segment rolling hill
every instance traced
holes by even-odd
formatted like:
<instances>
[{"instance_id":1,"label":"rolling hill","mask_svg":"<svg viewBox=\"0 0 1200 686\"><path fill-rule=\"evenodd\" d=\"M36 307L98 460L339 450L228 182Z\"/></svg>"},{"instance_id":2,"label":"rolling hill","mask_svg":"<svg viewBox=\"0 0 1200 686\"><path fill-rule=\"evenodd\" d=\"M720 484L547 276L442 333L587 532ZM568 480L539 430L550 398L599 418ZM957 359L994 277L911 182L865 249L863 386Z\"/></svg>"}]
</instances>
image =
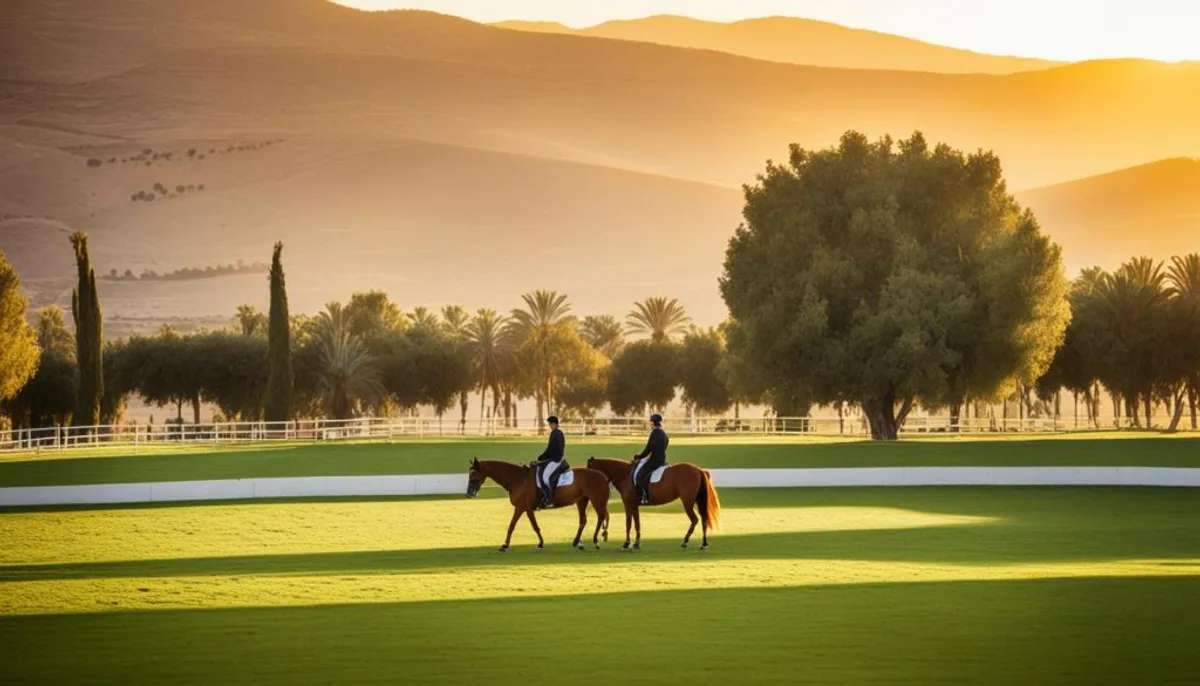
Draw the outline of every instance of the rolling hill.
<instances>
[{"instance_id":1,"label":"rolling hill","mask_svg":"<svg viewBox=\"0 0 1200 686\"><path fill-rule=\"evenodd\" d=\"M638 19L611 21L581 29L575 29L553 22L506 21L492 25L515 30L647 42L679 47L714 50L757 59L805 65L860 69L882 69L947 73L1006 74L1048 68L1061 63L1036 59L991 55L937 45L889 34L847 27L827 22L791 17L766 17L723 23L670 15L660 15Z\"/></svg>"},{"instance_id":2,"label":"rolling hill","mask_svg":"<svg viewBox=\"0 0 1200 686\"><path fill-rule=\"evenodd\" d=\"M921 128L931 140L998 151L1014 188L1044 186L1159 159L1200 154L1200 66L1131 61L1085 63L1008 75L946 74L801 66L649 43L506 30L425 12L364 13L318 0L110 0L15 0L0 27L0 240L28 282L38 280L56 298L57 280L71 276L64 233L86 228L100 269L170 269L266 259L273 240L284 239L295 310L308 311L360 288L384 288L404 305L451 302L508 310L522 291L546 286L570 293L578 311L624 313L633 299L662 294L680 298L700 323L716 323L725 313L716 288L724 244L738 222L740 184L751 181L768 158L786 156L788 143L828 147L847 129L902 136ZM257 276L194 284L114 284L106 287L107 305L141 317L155 312L194 316L228 313L244 301L264 305L266 290ZM1043 223L1056 235L1049 205ZM153 191L154 201L132 200Z\"/></svg>"},{"instance_id":3,"label":"rolling hill","mask_svg":"<svg viewBox=\"0 0 1200 686\"><path fill-rule=\"evenodd\" d=\"M1072 274L1081 268L1096 265L1112 270L1129 258L1144 255L1159 259L1200 251L1200 159L1176 158L1027 191L1017 195L1019 201L1034 210L1044 228L1064 247L1065 258Z\"/></svg>"}]
</instances>

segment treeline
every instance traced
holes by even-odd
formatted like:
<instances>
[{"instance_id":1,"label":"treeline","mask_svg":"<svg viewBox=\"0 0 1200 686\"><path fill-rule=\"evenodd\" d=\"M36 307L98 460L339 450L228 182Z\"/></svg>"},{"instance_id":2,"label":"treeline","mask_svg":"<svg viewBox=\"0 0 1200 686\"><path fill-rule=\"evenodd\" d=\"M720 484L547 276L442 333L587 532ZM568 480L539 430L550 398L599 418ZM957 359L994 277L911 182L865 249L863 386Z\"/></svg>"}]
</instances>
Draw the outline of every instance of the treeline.
<instances>
[{"instance_id":1,"label":"treeline","mask_svg":"<svg viewBox=\"0 0 1200 686\"><path fill-rule=\"evenodd\" d=\"M621 415L663 406L681 393L685 402L703 412L724 412L736 402L720 374L724 345L719 331L693 328L677 301L654 297L636 305L623 323L611 315L574 318L565 296L541 290L524 296L524 305L505 316L487 308L470 314L461 306L447 306L436 312L420 306L404 313L385 293L374 291L353 295L347 303L331 303L316 316L298 315L290 318L295 417L348 418L365 414L386 415L427 405L440 417L456 409L460 422L465 422L469 395L478 393L482 415L486 406L503 425L515 425L517 400L534 398L540 417L552 411L569 418L593 418L606 404ZM199 423L202 402L215 405L224 419L247 421L263 419L268 349L266 314L243 305L230 329L182 334L165 327L157 335L110 342L104 348L105 388L101 422L119 422L128 396L174 409L179 422L189 408L192 421ZM8 404L8 412L21 427L70 423L77 391L73 338L61 310L52 307L41 311L36 328L43 359L33 379Z\"/></svg>"},{"instance_id":2,"label":"treeline","mask_svg":"<svg viewBox=\"0 0 1200 686\"><path fill-rule=\"evenodd\" d=\"M143 270L140 274L136 274L130 269L120 272L114 268L101 278L110 281L180 281L195 280L241 274L265 274L268 270L269 264L258 262L246 264L239 260L237 264L210 266L202 268L182 268L169 272L160 273L154 270Z\"/></svg>"},{"instance_id":3,"label":"treeline","mask_svg":"<svg viewBox=\"0 0 1200 686\"><path fill-rule=\"evenodd\" d=\"M1196 407L1200 391L1200 254L1193 253L1164 263L1143 257L1130 260L1112 274L1099 268L1086 269L1073 283L1068 298L1072 314L1071 323L1047 373L1036 382L1037 394L1045 400L1064 389L1085 400L1089 419L1098 428L1101 424L1099 409L1101 386L1111 394L1114 417L1126 416L1134 427L1152 428L1153 409L1156 404L1164 405L1171 418L1166 429L1176 430L1187 408L1193 429L1197 427Z\"/></svg>"}]
</instances>

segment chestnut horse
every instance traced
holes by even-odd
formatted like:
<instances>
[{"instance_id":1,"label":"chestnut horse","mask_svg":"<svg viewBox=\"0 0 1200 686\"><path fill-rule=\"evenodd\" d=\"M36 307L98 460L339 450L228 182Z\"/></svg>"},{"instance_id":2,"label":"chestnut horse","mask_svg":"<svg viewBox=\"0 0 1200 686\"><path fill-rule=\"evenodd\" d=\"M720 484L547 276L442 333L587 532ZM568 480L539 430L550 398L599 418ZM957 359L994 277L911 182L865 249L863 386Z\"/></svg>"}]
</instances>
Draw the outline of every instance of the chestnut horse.
<instances>
[{"instance_id":1,"label":"chestnut horse","mask_svg":"<svg viewBox=\"0 0 1200 686\"><path fill-rule=\"evenodd\" d=\"M680 547L686 548L699 520L702 526L702 550L708 547L707 533L710 528L716 529L719 525L720 513L720 501L709 472L689 463L678 463L667 466L660 482L647 485L652 505L665 505L679 498L691 523ZM636 526L637 536L632 548L640 551L641 534L639 509L641 502L632 478L633 465L629 461L590 457L587 466L604 474L621 495L626 513L626 538L623 548L630 549L630 527L631 519ZM700 517L694 513L693 506L699 509Z\"/></svg>"},{"instance_id":2,"label":"chestnut horse","mask_svg":"<svg viewBox=\"0 0 1200 686\"><path fill-rule=\"evenodd\" d=\"M534 481L535 470L528 466L498 461L480 461L476 458L472 460L468 475L467 497L475 497L487 478L491 478L508 492L514 511L501 552L508 552L513 531L522 514L527 516L539 540L537 548L544 548L544 542L534 513L540 497L540 492ZM595 470L584 468L575 468L570 470L574 475L574 483L556 488L554 494L554 506L559 507L576 504L579 515L579 528L571 546L583 550L584 546L580 540L587 521L586 509L590 502L598 517L593 543L599 549L598 536L603 529L603 538L607 542L609 515L607 506L609 498L609 485L606 477Z\"/></svg>"}]
</instances>

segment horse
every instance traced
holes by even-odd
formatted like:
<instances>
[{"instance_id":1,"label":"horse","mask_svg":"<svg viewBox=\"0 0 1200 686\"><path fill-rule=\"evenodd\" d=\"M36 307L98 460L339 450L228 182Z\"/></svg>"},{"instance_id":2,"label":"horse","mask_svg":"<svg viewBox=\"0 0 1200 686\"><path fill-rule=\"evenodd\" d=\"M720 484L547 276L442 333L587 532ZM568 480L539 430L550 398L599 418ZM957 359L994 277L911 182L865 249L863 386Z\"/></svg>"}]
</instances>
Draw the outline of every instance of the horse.
<instances>
[{"instance_id":1,"label":"horse","mask_svg":"<svg viewBox=\"0 0 1200 686\"><path fill-rule=\"evenodd\" d=\"M536 470L529 466L498 461L481 461L476 458L471 461L468 476L467 497L475 497L488 477L508 491L510 501L515 509L508 528L505 542L499 549L500 553L508 551L515 526L523 513L527 516L538 538L538 549L544 548L544 541L534 513L539 500L539 490L534 481ZM607 506L610 494L607 476L595 470L586 468L574 468L569 471L574 477L573 483L555 488L554 505L559 507L576 504L579 515L579 528L571 546L584 550L581 538L587 520L586 509L590 502L598 518L593 540L595 547L599 549L599 536L602 530L604 541L608 540L609 511Z\"/></svg>"},{"instance_id":2,"label":"horse","mask_svg":"<svg viewBox=\"0 0 1200 686\"><path fill-rule=\"evenodd\" d=\"M679 498L691 523L680 547L686 548L699 520L702 526L702 550L708 548L707 532L711 528L716 529L719 525L721 507L717 491L712 482L711 475L708 471L688 463L676 463L666 467L660 482L649 484L648 488L652 505L665 505ZM626 538L623 549L630 549L630 521L636 524L637 538L631 549L640 550L641 534L639 509L642 502L632 478L634 465L626 460L620 460L590 457L587 466L604 474L622 497L626 516ZM692 509L698 507L700 514L699 518Z\"/></svg>"}]
</instances>

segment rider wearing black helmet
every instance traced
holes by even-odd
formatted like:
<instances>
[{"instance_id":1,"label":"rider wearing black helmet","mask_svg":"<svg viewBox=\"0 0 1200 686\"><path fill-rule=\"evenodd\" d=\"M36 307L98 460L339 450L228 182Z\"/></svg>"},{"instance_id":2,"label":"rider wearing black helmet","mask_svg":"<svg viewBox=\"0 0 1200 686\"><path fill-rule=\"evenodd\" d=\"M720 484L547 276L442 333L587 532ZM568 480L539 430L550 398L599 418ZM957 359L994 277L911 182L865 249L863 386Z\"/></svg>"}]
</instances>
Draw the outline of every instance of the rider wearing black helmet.
<instances>
[{"instance_id":1,"label":"rider wearing black helmet","mask_svg":"<svg viewBox=\"0 0 1200 686\"><path fill-rule=\"evenodd\" d=\"M649 420L654 427L644 450L634 457L634 461L648 457L642 464L636 474L636 485L642 504L650 504L650 497L648 488L651 476L656 469L666 464L666 452L669 442L669 437L662 428L662 416L656 413L650 416Z\"/></svg>"},{"instance_id":2,"label":"rider wearing black helmet","mask_svg":"<svg viewBox=\"0 0 1200 686\"><path fill-rule=\"evenodd\" d=\"M563 433L559 428L559 419L555 416L551 416L546 419L551 428L548 445L544 452L534 461L535 473L535 484L540 489L542 499L538 506L540 508L554 508L553 495L559 476L567 465L564 458L565 450L565 438Z\"/></svg>"}]
</instances>

